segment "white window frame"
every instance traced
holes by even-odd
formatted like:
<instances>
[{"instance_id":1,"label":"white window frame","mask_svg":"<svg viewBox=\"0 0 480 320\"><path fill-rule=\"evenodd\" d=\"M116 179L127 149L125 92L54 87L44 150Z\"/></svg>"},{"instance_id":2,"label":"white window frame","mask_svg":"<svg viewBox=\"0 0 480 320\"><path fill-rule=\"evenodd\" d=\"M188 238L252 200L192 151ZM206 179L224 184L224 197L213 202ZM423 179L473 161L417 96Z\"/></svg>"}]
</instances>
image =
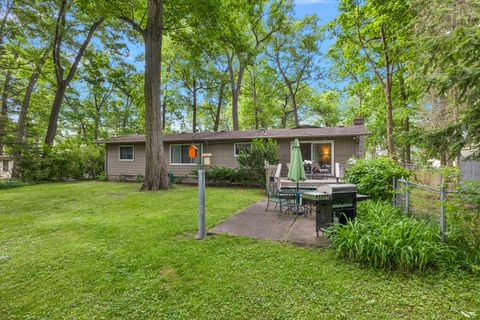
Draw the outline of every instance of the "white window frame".
<instances>
[{"instance_id":1,"label":"white window frame","mask_svg":"<svg viewBox=\"0 0 480 320\"><path fill-rule=\"evenodd\" d=\"M251 145L252 143L250 142L236 142L238 143L234 143L233 152L233 154L235 158L239 156L240 155L236 153L236 146L240 144L248 144L250 147L251 149Z\"/></svg>"},{"instance_id":2,"label":"white window frame","mask_svg":"<svg viewBox=\"0 0 480 320\"><path fill-rule=\"evenodd\" d=\"M133 145L119 145L118 148L118 161L121 162L134 162L135 160L135 146ZM133 151L133 158L131 159L121 159L121 154L120 149L123 147L131 147Z\"/></svg>"},{"instance_id":3,"label":"white window frame","mask_svg":"<svg viewBox=\"0 0 480 320\"><path fill-rule=\"evenodd\" d=\"M189 146L193 144L186 144L182 143L184 144L170 144L169 147L169 164L173 166L197 166L200 164L198 163L173 163L172 160L172 146ZM201 155L203 151L203 144L195 144L194 142L194 145L199 145L200 147L198 151L199 157L202 162Z\"/></svg>"},{"instance_id":4,"label":"white window frame","mask_svg":"<svg viewBox=\"0 0 480 320\"><path fill-rule=\"evenodd\" d=\"M332 167L331 173L328 174L328 176L335 176L335 155L334 140L315 140L311 141L300 141L299 140L300 144L305 143L310 143L311 145L311 156L313 157L314 152L313 148L314 144L323 144L330 143L331 145L331 154L332 152L331 161L331 169ZM294 141L290 141L290 151L291 153L291 148ZM306 160L313 160L311 159L303 159Z\"/></svg>"}]
</instances>

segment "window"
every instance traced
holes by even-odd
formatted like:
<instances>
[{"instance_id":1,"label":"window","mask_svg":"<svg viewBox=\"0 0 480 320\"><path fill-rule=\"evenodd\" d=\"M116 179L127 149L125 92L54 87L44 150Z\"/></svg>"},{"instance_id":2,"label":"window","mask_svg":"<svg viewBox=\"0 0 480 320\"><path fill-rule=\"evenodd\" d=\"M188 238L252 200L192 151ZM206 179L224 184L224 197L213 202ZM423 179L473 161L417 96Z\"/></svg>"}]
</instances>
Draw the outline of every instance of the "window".
<instances>
[{"instance_id":1,"label":"window","mask_svg":"<svg viewBox=\"0 0 480 320\"><path fill-rule=\"evenodd\" d=\"M134 161L134 146L130 145L131 146L119 146L119 161Z\"/></svg>"},{"instance_id":2,"label":"window","mask_svg":"<svg viewBox=\"0 0 480 320\"><path fill-rule=\"evenodd\" d=\"M8 172L9 170L9 161L7 160L3 160L3 172Z\"/></svg>"},{"instance_id":3,"label":"window","mask_svg":"<svg viewBox=\"0 0 480 320\"><path fill-rule=\"evenodd\" d=\"M332 140L324 140L322 141L300 141L300 147L303 160L309 160L313 162L312 167L316 167L322 171L328 174L334 174L334 145Z\"/></svg>"},{"instance_id":4,"label":"window","mask_svg":"<svg viewBox=\"0 0 480 320\"><path fill-rule=\"evenodd\" d=\"M234 143L234 156L236 157L240 154L241 150L244 150L249 151L251 147L251 143L247 142L249 143Z\"/></svg>"},{"instance_id":5,"label":"window","mask_svg":"<svg viewBox=\"0 0 480 320\"><path fill-rule=\"evenodd\" d=\"M190 159L188 150L190 146L190 144L185 144L183 145L171 145L170 148L170 163L173 164L199 164L201 160L202 149L202 145L198 144L194 144L198 149L198 153L196 158Z\"/></svg>"}]
</instances>

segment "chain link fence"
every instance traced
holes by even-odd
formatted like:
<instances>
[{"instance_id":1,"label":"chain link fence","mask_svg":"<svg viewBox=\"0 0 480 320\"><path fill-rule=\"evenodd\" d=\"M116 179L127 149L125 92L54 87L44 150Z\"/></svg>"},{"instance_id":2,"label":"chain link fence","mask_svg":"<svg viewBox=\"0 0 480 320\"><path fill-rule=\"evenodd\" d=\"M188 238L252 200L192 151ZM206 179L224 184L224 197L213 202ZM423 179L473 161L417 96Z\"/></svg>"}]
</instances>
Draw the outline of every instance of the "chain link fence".
<instances>
[{"instance_id":1,"label":"chain link fence","mask_svg":"<svg viewBox=\"0 0 480 320\"><path fill-rule=\"evenodd\" d=\"M449 191L442 185L438 188L413 182L406 179L393 180L393 186L394 189L392 202L394 206L399 207L404 214L413 216L427 221L427 222L439 225L439 231L442 242L446 242L446 233L447 229L446 216L447 203L455 193L454 191Z\"/></svg>"}]
</instances>

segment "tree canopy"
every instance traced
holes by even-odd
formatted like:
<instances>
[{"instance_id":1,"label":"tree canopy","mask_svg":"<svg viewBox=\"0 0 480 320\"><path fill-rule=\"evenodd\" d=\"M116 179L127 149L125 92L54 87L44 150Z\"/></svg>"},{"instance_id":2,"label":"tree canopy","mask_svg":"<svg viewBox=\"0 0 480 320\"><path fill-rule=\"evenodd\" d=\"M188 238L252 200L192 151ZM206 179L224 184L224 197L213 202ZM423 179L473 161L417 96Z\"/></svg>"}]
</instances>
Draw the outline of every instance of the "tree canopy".
<instances>
[{"instance_id":1,"label":"tree canopy","mask_svg":"<svg viewBox=\"0 0 480 320\"><path fill-rule=\"evenodd\" d=\"M273 128L289 128L307 124L321 126L349 125L357 117L362 117L372 133L367 142L369 152L375 154L383 150L398 160L421 162L433 157L447 164L459 157L462 148L470 147L477 151L480 144L480 26L480 2L473 0L342 0L338 2L338 15L330 21L322 21L315 15L306 15L300 18L295 14L295 2L287 0L211 1L117 0L113 1L33 0L6 0L0 6L0 153L22 158L34 148L46 155L50 149L67 144L88 145L99 139L122 134L145 133L147 138L147 170L144 188L150 190L168 187L162 133L181 131L210 131Z\"/></svg>"}]
</instances>

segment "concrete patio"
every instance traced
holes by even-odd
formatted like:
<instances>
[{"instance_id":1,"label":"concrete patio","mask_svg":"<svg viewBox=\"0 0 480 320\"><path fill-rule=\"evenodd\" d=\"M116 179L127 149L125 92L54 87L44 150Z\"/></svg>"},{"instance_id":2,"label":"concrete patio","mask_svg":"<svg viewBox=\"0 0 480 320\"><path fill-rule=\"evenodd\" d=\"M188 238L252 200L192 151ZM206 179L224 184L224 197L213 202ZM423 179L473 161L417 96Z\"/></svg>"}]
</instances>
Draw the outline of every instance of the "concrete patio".
<instances>
[{"instance_id":1,"label":"concrete patio","mask_svg":"<svg viewBox=\"0 0 480 320\"><path fill-rule=\"evenodd\" d=\"M299 216L280 214L279 207L275 208L275 204L270 204L269 210L266 213L267 200L265 199L254 204L221 223L208 231L209 234L226 234L236 236L243 236L253 238L270 240L285 241L305 245L325 246L329 243L328 238L320 233L317 238L315 230L315 215Z\"/></svg>"}]
</instances>

